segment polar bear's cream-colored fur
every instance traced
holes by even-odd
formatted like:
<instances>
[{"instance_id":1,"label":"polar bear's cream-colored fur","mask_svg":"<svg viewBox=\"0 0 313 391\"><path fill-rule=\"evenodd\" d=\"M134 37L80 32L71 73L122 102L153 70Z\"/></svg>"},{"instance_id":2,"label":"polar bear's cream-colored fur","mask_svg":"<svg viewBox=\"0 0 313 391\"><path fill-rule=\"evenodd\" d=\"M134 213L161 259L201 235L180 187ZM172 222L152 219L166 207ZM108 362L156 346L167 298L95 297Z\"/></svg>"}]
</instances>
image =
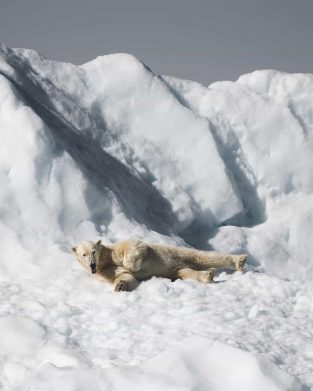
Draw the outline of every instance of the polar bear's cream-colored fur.
<instances>
[{"instance_id":1,"label":"polar bear's cream-colored fur","mask_svg":"<svg viewBox=\"0 0 313 391\"><path fill-rule=\"evenodd\" d=\"M95 274L95 277L101 280L113 283L115 291L126 290L132 290L138 285L139 281L145 280L153 276L174 279L192 279L204 283L212 282L214 275L214 268L220 268L232 267L242 272L247 255L236 255L207 251L203 251L187 248L156 244L149 244L136 240L126 240L115 244L103 245L101 241L95 242L87 241L80 244L72 249L78 260L87 271Z\"/></svg>"}]
</instances>

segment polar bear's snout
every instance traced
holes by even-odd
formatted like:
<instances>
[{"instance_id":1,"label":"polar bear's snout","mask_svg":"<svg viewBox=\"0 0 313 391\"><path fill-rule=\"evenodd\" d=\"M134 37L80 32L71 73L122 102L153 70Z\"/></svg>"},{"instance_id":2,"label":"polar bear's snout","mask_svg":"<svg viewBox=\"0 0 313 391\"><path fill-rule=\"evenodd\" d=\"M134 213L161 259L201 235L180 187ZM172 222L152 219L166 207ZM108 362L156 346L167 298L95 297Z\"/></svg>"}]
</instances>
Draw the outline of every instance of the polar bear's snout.
<instances>
[{"instance_id":1,"label":"polar bear's snout","mask_svg":"<svg viewBox=\"0 0 313 391\"><path fill-rule=\"evenodd\" d=\"M102 249L101 244L101 240L95 242L87 241L83 242L76 247L72 247L72 251L75 255L77 259L81 264L85 268L93 274L97 274L97 269L99 269L99 264L98 264ZM101 264L100 267L101 270Z\"/></svg>"},{"instance_id":2,"label":"polar bear's snout","mask_svg":"<svg viewBox=\"0 0 313 391\"><path fill-rule=\"evenodd\" d=\"M91 273L94 274L97 272L97 266L95 254L90 254L89 259L89 264L91 269Z\"/></svg>"}]
</instances>

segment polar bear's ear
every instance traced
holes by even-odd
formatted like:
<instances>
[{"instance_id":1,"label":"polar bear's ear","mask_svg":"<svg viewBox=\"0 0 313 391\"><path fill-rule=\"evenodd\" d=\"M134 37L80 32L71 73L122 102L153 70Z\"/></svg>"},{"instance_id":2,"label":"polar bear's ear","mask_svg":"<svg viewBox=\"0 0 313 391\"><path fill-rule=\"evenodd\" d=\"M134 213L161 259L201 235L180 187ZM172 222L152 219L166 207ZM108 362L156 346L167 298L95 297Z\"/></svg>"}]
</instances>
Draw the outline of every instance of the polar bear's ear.
<instances>
[{"instance_id":1,"label":"polar bear's ear","mask_svg":"<svg viewBox=\"0 0 313 391\"><path fill-rule=\"evenodd\" d=\"M99 240L95 243L98 245L101 245L101 243L102 245L101 240Z\"/></svg>"},{"instance_id":2,"label":"polar bear's ear","mask_svg":"<svg viewBox=\"0 0 313 391\"><path fill-rule=\"evenodd\" d=\"M77 247L72 247L71 249L73 253L76 253Z\"/></svg>"}]
</instances>

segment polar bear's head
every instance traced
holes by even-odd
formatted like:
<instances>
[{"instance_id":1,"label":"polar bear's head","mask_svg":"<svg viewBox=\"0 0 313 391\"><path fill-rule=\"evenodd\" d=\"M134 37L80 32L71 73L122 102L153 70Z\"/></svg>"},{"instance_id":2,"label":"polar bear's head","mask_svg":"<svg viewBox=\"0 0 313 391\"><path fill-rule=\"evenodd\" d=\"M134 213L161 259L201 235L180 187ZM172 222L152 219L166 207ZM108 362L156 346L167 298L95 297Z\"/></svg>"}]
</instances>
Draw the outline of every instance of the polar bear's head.
<instances>
[{"instance_id":1,"label":"polar bear's head","mask_svg":"<svg viewBox=\"0 0 313 391\"><path fill-rule=\"evenodd\" d=\"M86 241L81 243L76 247L72 247L72 251L76 256L78 261L89 271L94 275L97 271L97 265L98 265L101 253L101 240L97 241L98 242Z\"/></svg>"}]
</instances>

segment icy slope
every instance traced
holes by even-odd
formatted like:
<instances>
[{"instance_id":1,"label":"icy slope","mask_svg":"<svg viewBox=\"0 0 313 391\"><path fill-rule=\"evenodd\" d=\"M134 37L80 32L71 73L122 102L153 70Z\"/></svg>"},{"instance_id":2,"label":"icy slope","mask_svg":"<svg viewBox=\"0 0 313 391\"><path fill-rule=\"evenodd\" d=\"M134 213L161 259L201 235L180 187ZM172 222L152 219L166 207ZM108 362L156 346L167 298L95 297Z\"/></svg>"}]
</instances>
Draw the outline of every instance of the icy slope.
<instances>
[{"instance_id":1,"label":"icy slope","mask_svg":"<svg viewBox=\"0 0 313 391\"><path fill-rule=\"evenodd\" d=\"M96 180L110 188L121 201L127 214L155 229L167 232L184 228L196 219L204 220L205 224L216 224L232 217L242 211L242 204L236 193L236 186L229 174L217 150L207 121L179 104L162 81L157 78L141 62L129 55L115 55L105 56L81 67L47 61L34 52L21 50L16 53L4 48L2 52L6 63L0 70L19 89L33 109L49 124L53 123L51 130L80 164L87 165ZM77 153L74 149L84 149L85 154ZM214 187L216 192L207 192L208 187Z\"/></svg>"},{"instance_id":2,"label":"icy slope","mask_svg":"<svg viewBox=\"0 0 313 391\"><path fill-rule=\"evenodd\" d=\"M140 364L190 335L202 335L265 357L274 365L261 380L267 381L276 366L298 377L306 384L313 385L312 334L312 231L313 211L312 182L312 101L313 75L288 75L272 71L263 71L243 76L236 82L215 83L207 88L196 83L163 76L157 76L136 58L122 54L104 56L81 66L50 61L31 50L1 48L0 53L0 325L0 387L11 389L28 384L30 389L45 389L53 378L56 384L61 373L65 373L68 389L77 389L76 372L86 369L86 382L94 371L99 371L101 380L107 376L102 370L111 366ZM82 239L120 240L127 237L236 252L248 251L250 267L257 264L265 272L217 276L218 283L208 286L187 282L156 279L144 283L134 292L117 295L107 286L93 280L74 261L69 248ZM298 380L286 376L286 389ZM189 365L202 366L196 359ZM190 384L198 384L196 379L190 379Z\"/></svg>"}]
</instances>

